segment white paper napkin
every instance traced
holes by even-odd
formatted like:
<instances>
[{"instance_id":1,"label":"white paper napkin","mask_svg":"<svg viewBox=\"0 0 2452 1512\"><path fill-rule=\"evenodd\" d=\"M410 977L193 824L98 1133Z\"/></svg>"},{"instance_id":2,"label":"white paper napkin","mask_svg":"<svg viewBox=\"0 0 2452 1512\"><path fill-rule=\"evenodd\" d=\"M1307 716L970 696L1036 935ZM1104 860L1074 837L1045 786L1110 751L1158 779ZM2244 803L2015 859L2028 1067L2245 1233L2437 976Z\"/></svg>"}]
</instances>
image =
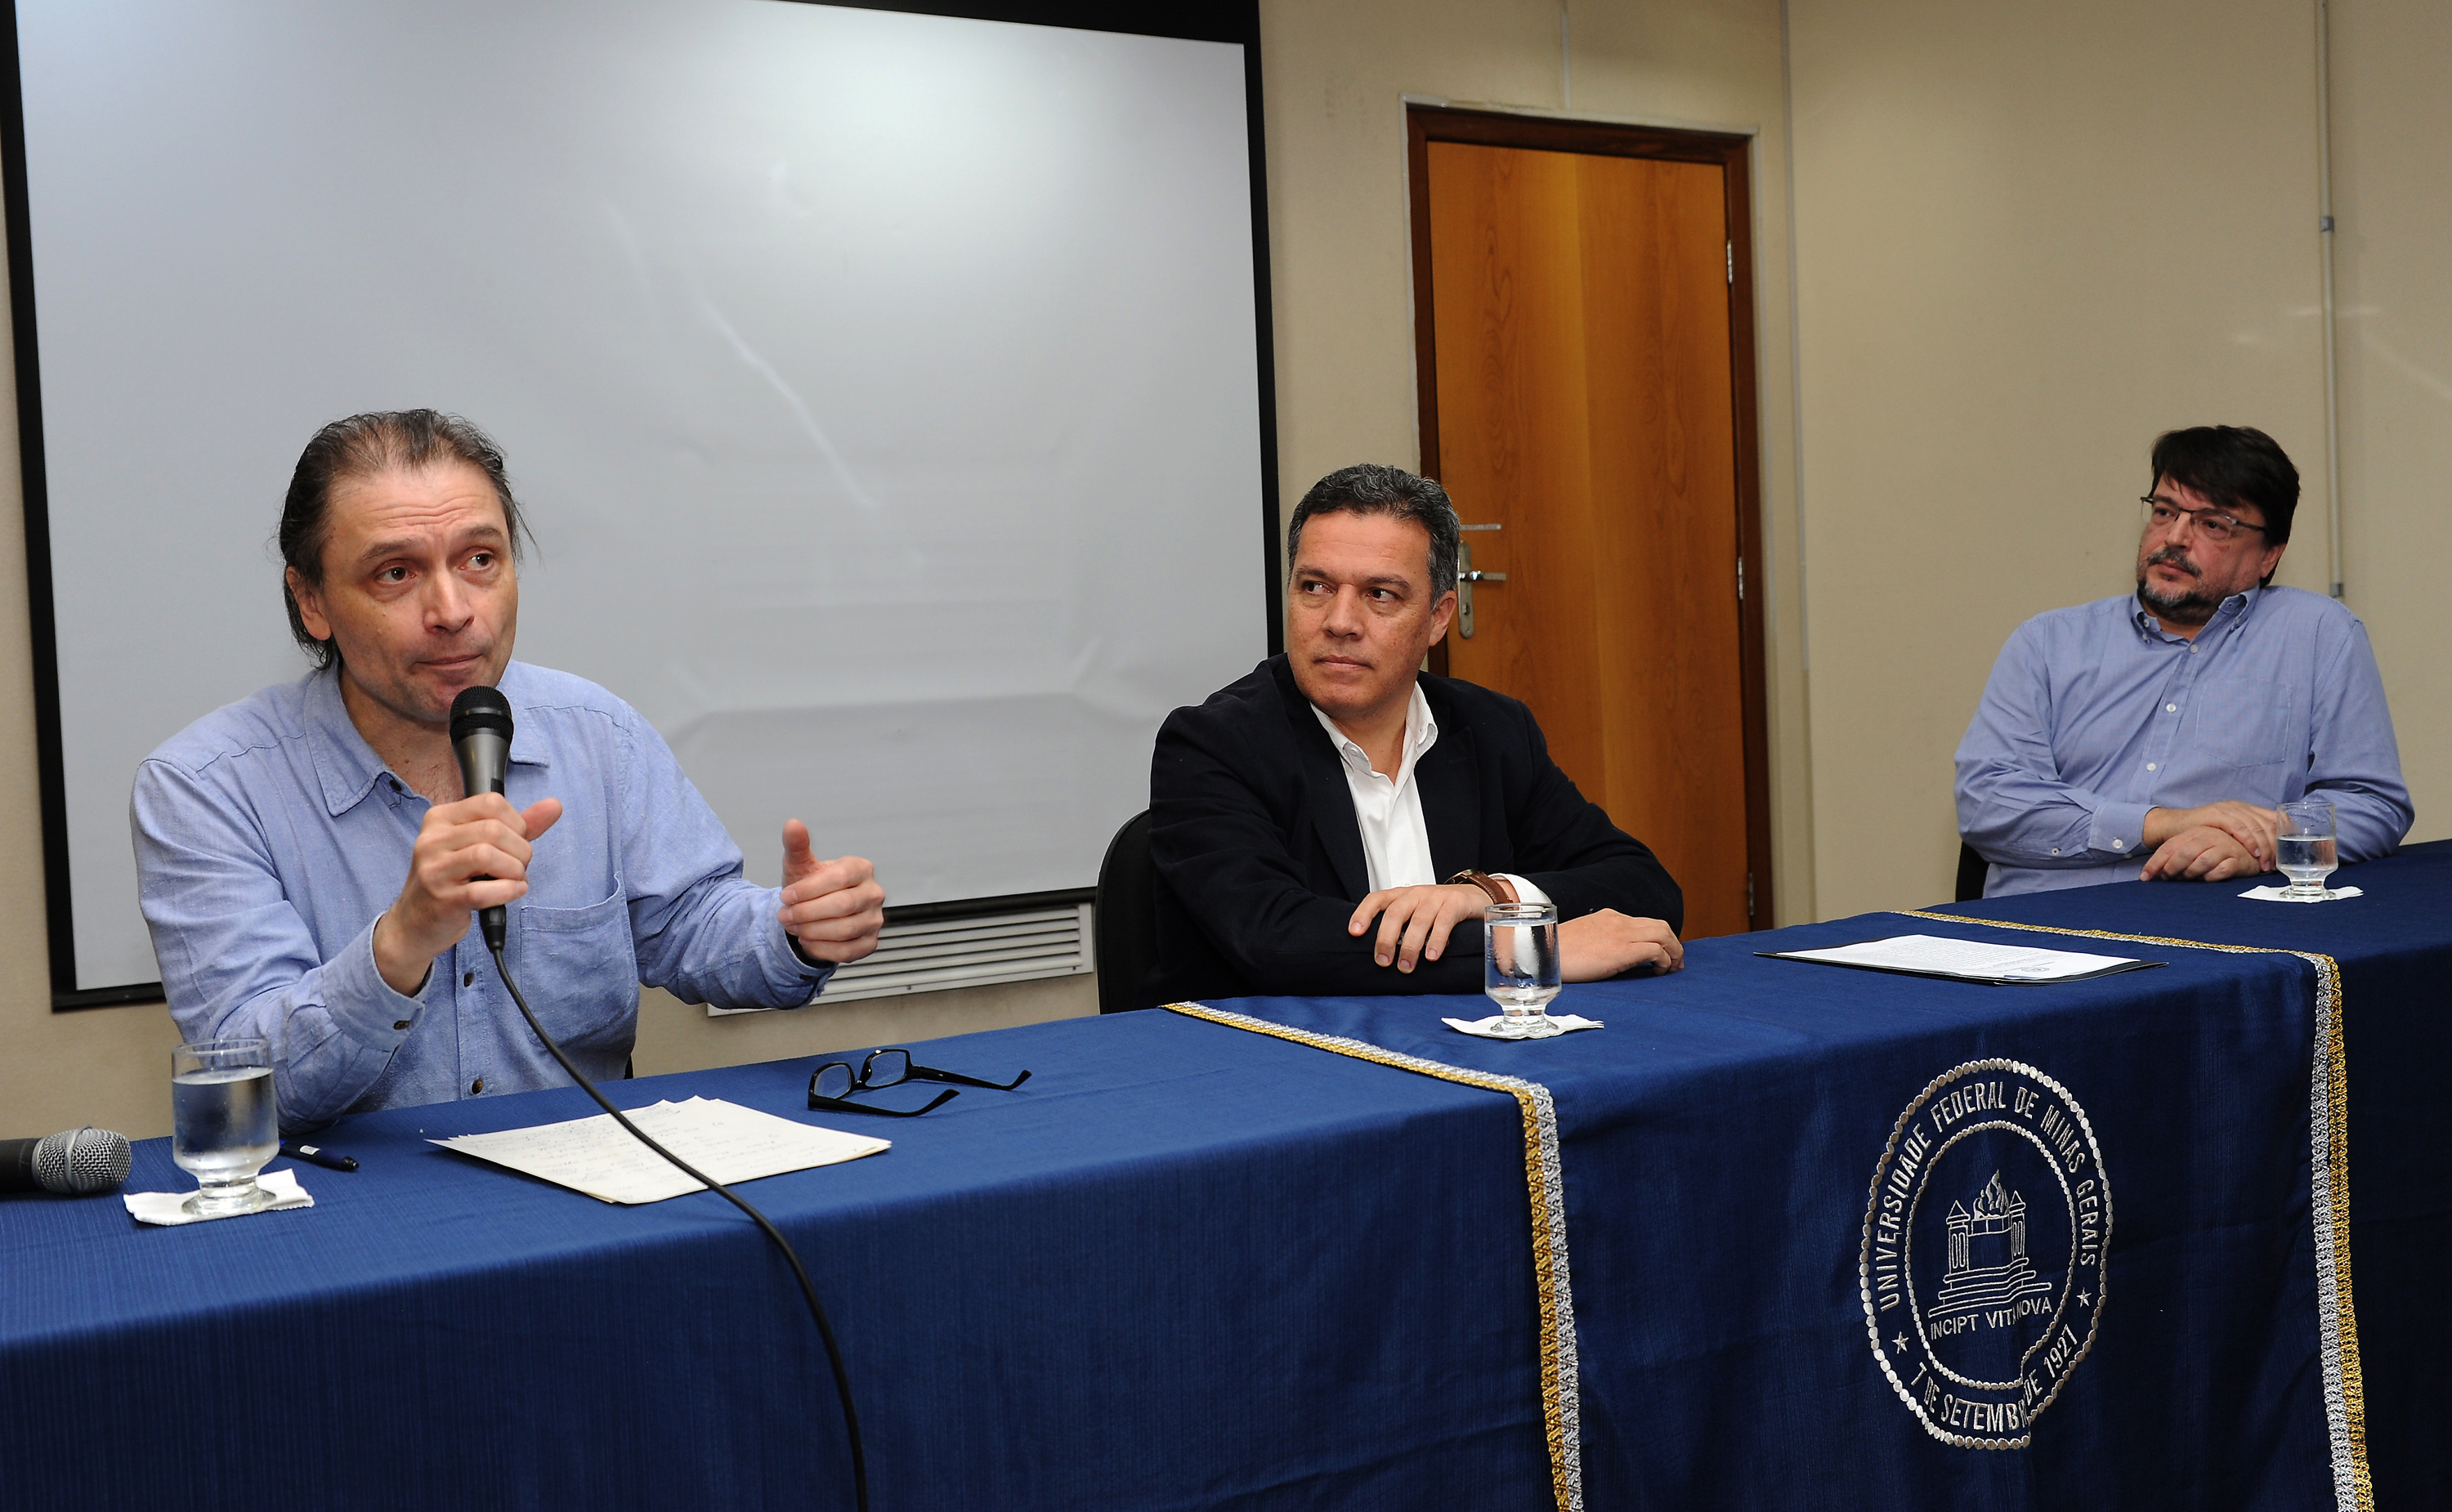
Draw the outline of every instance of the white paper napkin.
<instances>
[{"instance_id":1,"label":"white paper napkin","mask_svg":"<svg viewBox=\"0 0 2452 1512\"><path fill-rule=\"evenodd\" d=\"M1496 1028L1503 1020L1503 1014L1472 1021L1444 1017L1443 1022L1461 1032L1480 1037L1506 1039L1516 1037L1505 1034ZM1549 1019L1565 1031L1597 1030L1605 1027L1602 1023L1572 1014L1552 1014Z\"/></svg>"},{"instance_id":2,"label":"white paper napkin","mask_svg":"<svg viewBox=\"0 0 2452 1512\"><path fill-rule=\"evenodd\" d=\"M2253 900L2293 903L2318 903L2360 896L2363 890L2354 886L2331 889L2323 897L2311 898L2287 896L2285 888L2268 885L2256 887L2241 893L2241 897Z\"/></svg>"},{"instance_id":3,"label":"white paper napkin","mask_svg":"<svg viewBox=\"0 0 2452 1512\"><path fill-rule=\"evenodd\" d=\"M130 1193L122 1195L127 1210L140 1223L161 1226L177 1226L228 1217L252 1215L248 1213L196 1214L184 1210L184 1203L195 1193L191 1191ZM275 1194L276 1202L252 1212L269 1212L314 1206L312 1197L298 1183L295 1170L287 1169L260 1173L257 1184Z\"/></svg>"}]
</instances>

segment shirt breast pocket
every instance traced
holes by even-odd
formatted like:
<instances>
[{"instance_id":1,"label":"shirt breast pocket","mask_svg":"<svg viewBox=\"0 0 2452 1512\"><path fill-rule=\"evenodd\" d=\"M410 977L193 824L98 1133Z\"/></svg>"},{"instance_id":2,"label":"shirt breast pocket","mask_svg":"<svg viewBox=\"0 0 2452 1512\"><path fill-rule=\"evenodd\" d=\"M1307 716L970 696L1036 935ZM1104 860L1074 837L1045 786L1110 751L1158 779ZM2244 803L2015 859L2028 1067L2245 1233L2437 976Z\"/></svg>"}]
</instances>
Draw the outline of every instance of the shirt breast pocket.
<instances>
[{"instance_id":1,"label":"shirt breast pocket","mask_svg":"<svg viewBox=\"0 0 2452 1512\"><path fill-rule=\"evenodd\" d=\"M2222 760L2235 767L2265 767L2305 758L2308 739L2304 689L2301 684L2276 679L2225 682L2199 689L2199 728L2205 732L2210 751Z\"/></svg>"},{"instance_id":2,"label":"shirt breast pocket","mask_svg":"<svg viewBox=\"0 0 2452 1512\"><path fill-rule=\"evenodd\" d=\"M513 947L521 989L542 1024L564 1046L623 1047L632 1040L639 997L635 951L625 895L618 887L612 896L580 908L520 907Z\"/></svg>"}]
</instances>

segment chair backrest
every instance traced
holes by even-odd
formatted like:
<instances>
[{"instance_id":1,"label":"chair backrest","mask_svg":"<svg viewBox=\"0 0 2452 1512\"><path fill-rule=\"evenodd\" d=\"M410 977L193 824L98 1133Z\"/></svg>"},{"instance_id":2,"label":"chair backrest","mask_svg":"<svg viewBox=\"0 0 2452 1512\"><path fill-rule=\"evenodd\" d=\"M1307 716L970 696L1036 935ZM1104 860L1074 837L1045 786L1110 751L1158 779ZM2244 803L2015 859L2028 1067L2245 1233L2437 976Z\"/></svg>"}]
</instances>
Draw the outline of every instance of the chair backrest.
<instances>
[{"instance_id":1,"label":"chair backrest","mask_svg":"<svg viewBox=\"0 0 2452 1512\"><path fill-rule=\"evenodd\" d=\"M1963 839L1959 854L1954 895L1955 902L1982 899L1989 864Z\"/></svg>"},{"instance_id":2,"label":"chair backrest","mask_svg":"<svg viewBox=\"0 0 2452 1512\"><path fill-rule=\"evenodd\" d=\"M1126 822L1112 839L1099 869L1094 907L1095 966L1101 1014L1154 1006L1141 997L1141 985L1157 960L1156 881L1149 842L1150 815L1145 810Z\"/></svg>"}]
</instances>

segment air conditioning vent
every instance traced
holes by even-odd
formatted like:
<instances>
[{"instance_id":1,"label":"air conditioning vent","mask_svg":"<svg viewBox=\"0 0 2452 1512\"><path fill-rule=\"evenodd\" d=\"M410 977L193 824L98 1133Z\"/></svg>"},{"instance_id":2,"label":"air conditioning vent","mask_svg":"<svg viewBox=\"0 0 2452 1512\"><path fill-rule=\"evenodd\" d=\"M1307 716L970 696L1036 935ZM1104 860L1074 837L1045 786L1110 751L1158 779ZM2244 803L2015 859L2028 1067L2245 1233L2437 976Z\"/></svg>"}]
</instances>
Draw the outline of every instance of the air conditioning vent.
<instances>
[{"instance_id":1,"label":"air conditioning vent","mask_svg":"<svg viewBox=\"0 0 2452 1512\"><path fill-rule=\"evenodd\" d=\"M878 950L865 959L837 971L819 1000L829 1003L1091 972L1095 964L1092 905L1086 903L1013 913L886 924ZM709 1006L709 1016L758 1010L726 1010Z\"/></svg>"}]
</instances>

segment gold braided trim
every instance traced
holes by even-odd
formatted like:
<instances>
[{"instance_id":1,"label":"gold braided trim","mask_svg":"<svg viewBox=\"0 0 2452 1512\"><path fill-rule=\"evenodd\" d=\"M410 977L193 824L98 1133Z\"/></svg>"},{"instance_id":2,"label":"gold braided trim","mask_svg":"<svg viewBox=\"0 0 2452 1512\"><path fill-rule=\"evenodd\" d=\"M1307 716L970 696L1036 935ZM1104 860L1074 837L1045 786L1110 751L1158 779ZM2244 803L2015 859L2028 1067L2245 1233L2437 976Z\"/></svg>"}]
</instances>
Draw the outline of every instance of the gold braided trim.
<instances>
[{"instance_id":1,"label":"gold braided trim","mask_svg":"<svg viewBox=\"0 0 2452 1512\"><path fill-rule=\"evenodd\" d=\"M1983 919L1928 911L1901 910L1906 916L1996 928L2237 953L2286 953L2309 962L2317 971L2316 1038L2310 1102L2312 1132L2311 1188L2323 1360L2332 1468L2339 1512L2373 1512L2372 1487L2364 1442L2363 1389L2352 1285L2347 1141L2347 1087L2341 972L2334 957L2314 952L2208 943L2184 939Z\"/></svg>"},{"instance_id":2,"label":"gold braided trim","mask_svg":"<svg viewBox=\"0 0 2452 1512\"><path fill-rule=\"evenodd\" d=\"M1566 1249L1563 1188L1553 1104L1546 1087L1517 1078L1491 1074L1397 1052L1360 1041L1295 1028L1185 1001L1163 1005L1172 1011L1443 1080L1506 1093L1515 1098L1521 1113L1535 1274L1541 1321L1540 1347L1544 1421L1558 1512L1583 1512L1580 1463L1579 1387L1571 1281Z\"/></svg>"}]
</instances>

